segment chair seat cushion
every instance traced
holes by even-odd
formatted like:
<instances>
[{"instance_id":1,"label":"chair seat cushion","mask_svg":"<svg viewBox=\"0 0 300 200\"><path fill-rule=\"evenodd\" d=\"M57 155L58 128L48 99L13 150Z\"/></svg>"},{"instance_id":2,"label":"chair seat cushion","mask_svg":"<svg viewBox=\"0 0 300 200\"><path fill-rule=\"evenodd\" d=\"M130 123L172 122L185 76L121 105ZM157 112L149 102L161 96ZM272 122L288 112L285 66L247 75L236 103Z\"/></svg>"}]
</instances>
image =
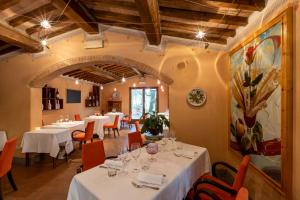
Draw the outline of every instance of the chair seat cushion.
<instances>
[{"instance_id":1,"label":"chair seat cushion","mask_svg":"<svg viewBox=\"0 0 300 200\"><path fill-rule=\"evenodd\" d=\"M105 128L114 128L114 124L106 124L102 127Z\"/></svg>"},{"instance_id":2,"label":"chair seat cushion","mask_svg":"<svg viewBox=\"0 0 300 200\"><path fill-rule=\"evenodd\" d=\"M75 132L73 136L74 139L77 140L83 140L85 137L85 133L81 132Z\"/></svg>"}]
</instances>

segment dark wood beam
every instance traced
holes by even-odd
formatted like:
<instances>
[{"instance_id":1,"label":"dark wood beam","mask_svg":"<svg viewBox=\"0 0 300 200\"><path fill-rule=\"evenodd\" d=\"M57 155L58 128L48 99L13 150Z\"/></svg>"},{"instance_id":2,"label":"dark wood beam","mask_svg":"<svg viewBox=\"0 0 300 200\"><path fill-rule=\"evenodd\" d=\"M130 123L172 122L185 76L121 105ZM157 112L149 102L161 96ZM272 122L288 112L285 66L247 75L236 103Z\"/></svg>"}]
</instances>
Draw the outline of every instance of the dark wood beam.
<instances>
[{"instance_id":1,"label":"dark wood beam","mask_svg":"<svg viewBox=\"0 0 300 200\"><path fill-rule=\"evenodd\" d=\"M9 46L6 48L1 48L0 51L0 55L2 55L13 52L14 51L20 50L20 48L16 46Z\"/></svg>"},{"instance_id":2,"label":"dark wood beam","mask_svg":"<svg viewBox=\"0 0 300 200\"><path fill-rule=\"evenodd\" d=\"M147 36L148 40L151 45L159 45L161 41L161 30L160 21L159 8L157 0L135 0L136 5L138 9L141 19L142 22L144 26L145 32Z\"/></svg>"},{"instance_id":3,"label":"dark wood beam","mask_svg":"<svg viewBox=\"0 0 300 200\"><path fill-rule=\"evenodd\" d=\"M88 10L83 4L78 1L74 0L67 2L69 1L59 0L52 0L52 4L58 9L62 11L64 11L64 15L65 15L71 20L75 23L86 32L90 34L95 34L99 33L98 26L98 24L94 17L90 14Z\"/></svg>"},{"instance_id":4,"label":"dark wood beam","mask_svg":"<svg viewBox=\"0 0 300 200\"><path fill-rule=\"evenodd\" d=\"M115 74L110 72L106 70L104 70L98 67L94 67L93 66L89 67L86 67L86 69L90 72L92 72L102 76L108 79L113 80L117 80L121 78L115 75Z\"/></svg>"},{"instance_id":5,"label":"dark wood beam","mask_svg":"<svg viewBox=\"0 0 300 200\"><path fill-rule=\"evenodd\" d=\"M46 4L42 6L35 9L31 11L18 16L8 21L8 22L11 26L15 27L24 23L28 21L33 21L31 20L35 19L36 24L39 24L39 16L44 16L48 13L56 9L54 8L56 7L52 7L54 6L50 4Z\"/></svg>"},{"instance_id":6,"label":"dark wood beam","mask_svg":"<svg viewBox=\"0 0 300 200\"><path fill-rule=\"evenodd\" d=\"M35 52L39 52L43 50L42 45L41 47L40 42L33 39L20 33L19 32L8 27L2 24L0 24L0 40L2 40L8 43L26 50L27 51L37 53Z\"/></svg>"},{"instance_id":7,"label":"dark wood beam","mask_svg":"<svg viewBox=\"0 0 300 200\"><path fill-rule=\"evenodd\" d=\"M220 13L220 10L230 9L241 10L256 11L260 11L265 7L265 3L264 0L248 1L250 0L234 0L236 1L228 0L194 0L190 1L180 0L159 0L159 4L161 7L165 7L181 9L196 11L200 11L216 13Z\"/></svg>"},{"instance_id":8,"label":"dark wood beam","mask_svg":"<svg viewBox=\"0 0 300 200\"><path fill-rule=\"evenodd\" d=\"M4 10L19 3L21 1L19 0L0 0L0 10Z\"/></svg>"},{"instance_id":9,"label":"dark wood beam","mask_svg":"<svg viewBox=\"0 0 300 200\"><path fill-rule=\"evenodd\" d=\"M208 22L220 24L230 25L243 26L247 25L248 21L248 17L229 16L225 16L221 14L217 14L204 12L190 11L178 9L168 8L164 7L160 9L161 17L162 20L169 21L185 23L191 24L191 23L195 24L199 24L202 22Z\"/></svg>"},{"instance_id":10,"label":"dark wood beam","mask_svg":"<svg viewBox=\"0 0 300 200\"><path fill-rule=\"evenodd\" d=\"M200 30L201 30L208 34L219 35L223 36L234 37L236 33L236 30L231 29L219 28L207 27L203 27L195 25L188 24L175 22L163 21L161 22L162 28L162 29L166 30L184 32L193 34L195 34Z\"/></svg>"},{"instance_id":11,"label":"dark wood beam","mask_svg":"<svg viewBox=\"0 0 300 200\"><path fill-rule=\"evenodd\" d=\"M187 33L179 32L174 31L162 30L162 32L164 35L168 35L168 36L184 38L186 39L197 40L197 37L196 39L195 34L191 34ZM227 44L227 40L223 38L212 36L204 36L206 37L202 40L198 40L200 41L212 43L216 43L224 45Z\"/></svg>"}]
</instances>

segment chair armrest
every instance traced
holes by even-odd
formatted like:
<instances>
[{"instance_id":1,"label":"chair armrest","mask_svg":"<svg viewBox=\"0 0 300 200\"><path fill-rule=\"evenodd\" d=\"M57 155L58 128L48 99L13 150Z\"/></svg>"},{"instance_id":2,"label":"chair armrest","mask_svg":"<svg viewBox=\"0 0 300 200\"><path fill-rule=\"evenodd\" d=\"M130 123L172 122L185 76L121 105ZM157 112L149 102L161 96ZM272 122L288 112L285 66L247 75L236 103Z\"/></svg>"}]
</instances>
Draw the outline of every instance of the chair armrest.
<instances>
[{"instance_id":1,"label":"chair armrest","mask_svg":"<svg viewBox=\"0 0 300 200\"><path fill-rule=\"evenodd\" d=\"M212 174L215 178L216 176L216 167L219 165L221 165L229 169L235 173L237 173L238 170L234 167L225 162L215 162L214 164L213 162L212 169Z\"/></svg>"},{"instance_id":2,"label":"chair armrest","mask_svg":"<svg viewBox=\"0 0 300 200\"><path fill-rule=\"evenodd\" d=\"M202 184L206 184L211 185L230 194L232 195L236 195L237 193L237 191L233 189L223 185L219 183L209 179L200 179L194 184L193 188L195 192L197 191L197 187Z\"/></svg>"},{"instance_id":3,"label":"chair armrest","mask_svg":"<svg viewBox=\"0 0 300 200\"><path fill-rule=\"evenodd\" d=\"M222 199L218 197L215 193L210 190L206 189L199 189L194 193L193 200L201 200L199 196L201 194L203 194L210 197L211 199L216 200L222 200Z\"/></svg>"},{"instance_id":4,"label":"chair armrest","mask_svg":"<svg viewBox=\"0 0 300 200\"><path fill-rule=\"evenodd\" d=\"M85 131L79 130L75 130L71 133L72 139L73 137L75 132L80 132L85 133Z\"/></svg>"}]
</instances>

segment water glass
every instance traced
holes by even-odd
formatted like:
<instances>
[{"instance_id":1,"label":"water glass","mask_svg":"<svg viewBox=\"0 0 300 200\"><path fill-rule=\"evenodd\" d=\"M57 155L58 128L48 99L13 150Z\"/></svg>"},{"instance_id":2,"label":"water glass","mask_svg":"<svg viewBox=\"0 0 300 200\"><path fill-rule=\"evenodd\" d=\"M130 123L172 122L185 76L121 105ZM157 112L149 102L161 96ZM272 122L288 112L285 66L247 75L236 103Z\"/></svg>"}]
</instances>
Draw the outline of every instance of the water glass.
<instances>
[{"instance_id":1,"label":"water glass","mask_svg":"<svg viewBox=\"0 0 300 200\"><path fill-rule=\"evenodd\" d=\"M109 177L113 177L117 175L117 169L115 168L111 165L107 165L108 175Z\"/></svg>"},{"instance_id":2,"label":"water glass","mask_svg":"<svg viewBox=\"0 0 300 200\"><path fill-rule=\"evenodd\" d=\"M130 153L133 158L134 159L136 163L136 167L133 169L133 173L134 172L136 173L140 171L138 167L137 159L138 159L141 153L141 147L140 143L132 143L130 147L131 153Z\"/></svg>"}]
</instances>

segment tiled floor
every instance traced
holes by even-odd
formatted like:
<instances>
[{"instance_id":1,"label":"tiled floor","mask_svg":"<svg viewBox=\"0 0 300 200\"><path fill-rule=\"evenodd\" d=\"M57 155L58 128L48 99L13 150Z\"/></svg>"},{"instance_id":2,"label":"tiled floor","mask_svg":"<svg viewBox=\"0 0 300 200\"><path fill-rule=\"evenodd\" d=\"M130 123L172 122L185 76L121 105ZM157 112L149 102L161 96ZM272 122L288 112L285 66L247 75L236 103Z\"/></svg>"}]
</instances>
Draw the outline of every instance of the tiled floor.
<instances>
[{"instance_id":1,"label":"tiled floor","mask_svg":"<svg viewBox=\"0 0 300 200\"><path fill-rule=\"evenodd\" d=\"M13 175L19 191L13 191L6 177L3 177L3 185L4 199L7 200L65 200L67 196L69 185L73 176L76 174L76 170L81 163L77 161L81 158L81 152L77 147L75 152L71 154L70 159L68 163L64 160L60 160L57 164L57 166L54 170L52 167L52 160L49 156L45 156L43 160L38 162L33 163L29 168L25 168L25 164L15 164L13 168ZM127 130L121 130L120 133L120 137L114 138L113 136L104 138L104 143L106 156L117 155L121 146L127 144L127 133L131 131Z\"/></svg>"}]
</instances>

